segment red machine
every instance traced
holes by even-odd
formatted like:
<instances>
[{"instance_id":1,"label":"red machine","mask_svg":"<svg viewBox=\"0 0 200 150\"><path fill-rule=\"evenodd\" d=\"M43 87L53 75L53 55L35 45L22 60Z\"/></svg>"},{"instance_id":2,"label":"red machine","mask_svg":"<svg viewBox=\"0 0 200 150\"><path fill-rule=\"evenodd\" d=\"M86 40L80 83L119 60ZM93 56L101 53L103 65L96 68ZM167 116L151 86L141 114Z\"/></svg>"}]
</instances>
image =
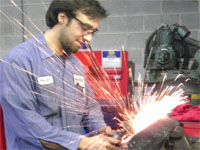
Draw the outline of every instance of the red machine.
<instances>
[{"instance_id":1,"label":"red machine","mask_svg":"<svg viewBox=\"0 0 200 150\"><path fill-rule=\"evenodd\" d=\"M109 97L104 97L104 94L100 93L99 94L101 86L98 89L94 88L98 85L93 85L94 83L98 84L102 83L103 88L105 88L116 100L115 96L126 97L128 93L128 55L127 51L121 51L117 50L113 51L104 51L96 50L94 51L78 51L75 55L83 64L85 68L86 74L87 79L94 92L97 99L107 98ZM117 95L112 91L118 92ZM93 81L98 81L98 83ZM104 85L106 84L107 86Z\"/></svg>"},{"instance_id":2,"label":"red machine","mask_svg":"<svg viewBox=\"0 0 200 150\"><path fill-rule=\"evenodd\" d=\"M126 98L128 94L128 78L129 74L128 67L128 52L126 51L121 51L117 50L111 51L104 51L97 50L93 51L79 51L74 55L83 63L86 74L86 78L88 83L92 89L97 99L97 101L101 104L104 115L105 122L114 129L117 129L117 121L112 119L115 117L119 114L117 111L120 110L120 105L126 105Z\"/></svg>"}]
</instances>

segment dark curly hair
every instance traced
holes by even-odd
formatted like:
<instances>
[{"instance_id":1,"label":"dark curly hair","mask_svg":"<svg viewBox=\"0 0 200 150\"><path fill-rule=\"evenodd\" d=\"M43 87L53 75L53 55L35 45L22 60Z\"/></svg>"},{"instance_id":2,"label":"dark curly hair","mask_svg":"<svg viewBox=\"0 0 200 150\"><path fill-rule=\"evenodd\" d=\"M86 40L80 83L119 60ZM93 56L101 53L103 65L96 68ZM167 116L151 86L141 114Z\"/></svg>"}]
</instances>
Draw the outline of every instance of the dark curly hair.
<instances>
[{"instance_id":1,"label":"dark curly hair","mask_svg":"<svg viewBox=\"0 0 200 150\"><path fill-rule=\"evenodd\" d=\"M50 5L47 11L46 16L46 25L51 28L56 24L58 23L57 17L59 12L65 12L66 14L69 18L70 19L74 17L75 17L77 11L79 10L86 15L91 18L96 18L96 17L100 18L104 18L108 15L105 9L101 6L99 2L95 0L53 0Z\"/></svg>"}]
</instances>

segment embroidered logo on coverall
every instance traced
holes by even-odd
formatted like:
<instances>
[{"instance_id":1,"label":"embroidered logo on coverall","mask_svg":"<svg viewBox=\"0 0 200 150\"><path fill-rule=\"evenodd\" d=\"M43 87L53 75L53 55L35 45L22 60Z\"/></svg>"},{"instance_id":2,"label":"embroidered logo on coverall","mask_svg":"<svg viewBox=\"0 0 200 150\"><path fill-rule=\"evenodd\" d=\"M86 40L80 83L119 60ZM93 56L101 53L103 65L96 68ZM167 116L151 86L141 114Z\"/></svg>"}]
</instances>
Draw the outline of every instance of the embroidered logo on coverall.
<instances>
[{"instance_id":1,"label":"embroidered logo on coverall","mask_svg":"<svg viewBox=\"0 0 200 150\"><path fill-rule=\"evenodd\" d=\"M80 91L85 92L85 81L83 76L73 74L75 75L73 75L74 77L74 83L76 86Z\"/></svg>"}]
</instances>

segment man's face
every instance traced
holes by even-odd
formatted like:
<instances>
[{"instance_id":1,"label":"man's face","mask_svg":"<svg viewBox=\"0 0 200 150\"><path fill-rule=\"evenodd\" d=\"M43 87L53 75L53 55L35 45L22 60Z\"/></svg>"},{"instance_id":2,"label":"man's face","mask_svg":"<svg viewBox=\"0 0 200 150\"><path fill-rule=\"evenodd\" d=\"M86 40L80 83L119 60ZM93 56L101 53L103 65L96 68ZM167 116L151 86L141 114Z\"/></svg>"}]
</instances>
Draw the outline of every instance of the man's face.
<instances>
[{"instance_id":1,"label":"man's face","mask_svg":"<svg viewBox=\"0 0 200 150\"><path fill-rule=\"evenodd\" d=\"M82 46L82 45L85 41L90 42L92 39L92 37L98 26L100 20L99 18L91 19L89 18L84 14L80 12L78 12L76 16L76 17L71 19L71 22L69 22L60 30L60 34L59 39L61 45L65 51L65 52L70 53L76 53Z\"/></svg>"}]
</instances>

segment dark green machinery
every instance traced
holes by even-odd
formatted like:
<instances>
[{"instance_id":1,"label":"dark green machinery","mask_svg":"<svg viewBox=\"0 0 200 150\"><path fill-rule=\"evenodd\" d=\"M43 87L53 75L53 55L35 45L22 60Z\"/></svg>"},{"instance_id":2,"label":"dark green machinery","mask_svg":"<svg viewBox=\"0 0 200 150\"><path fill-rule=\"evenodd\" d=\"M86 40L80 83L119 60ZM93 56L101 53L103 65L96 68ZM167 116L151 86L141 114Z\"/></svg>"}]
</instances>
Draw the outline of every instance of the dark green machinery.
<instances>
[{"instance_id":1,"label":"dark green machinery","mask_svg":"<svg viewBox=\"0 0 200 150\"><path fill-rule=\"evenodd\" d=\"M163 81L165 74L167 77L165 81L165 85L177 85L180 83L184 84L183 90L184 89L186 95L188 95L190 99L192 104L200 104L200 41L194 40L196 39L189 38L190 32L186 27L178 24L171 25L163 24L158 27L156 31L153 32L147 40L145 50L145 57L144 61L145 75L144 79L145 83L150 84L155 83L159 83ZM174 79L181 74L181 78L180 78L174 83ZM189 81L185 82L186 79L189 79Z\"/></svg>"}]
</instances>

